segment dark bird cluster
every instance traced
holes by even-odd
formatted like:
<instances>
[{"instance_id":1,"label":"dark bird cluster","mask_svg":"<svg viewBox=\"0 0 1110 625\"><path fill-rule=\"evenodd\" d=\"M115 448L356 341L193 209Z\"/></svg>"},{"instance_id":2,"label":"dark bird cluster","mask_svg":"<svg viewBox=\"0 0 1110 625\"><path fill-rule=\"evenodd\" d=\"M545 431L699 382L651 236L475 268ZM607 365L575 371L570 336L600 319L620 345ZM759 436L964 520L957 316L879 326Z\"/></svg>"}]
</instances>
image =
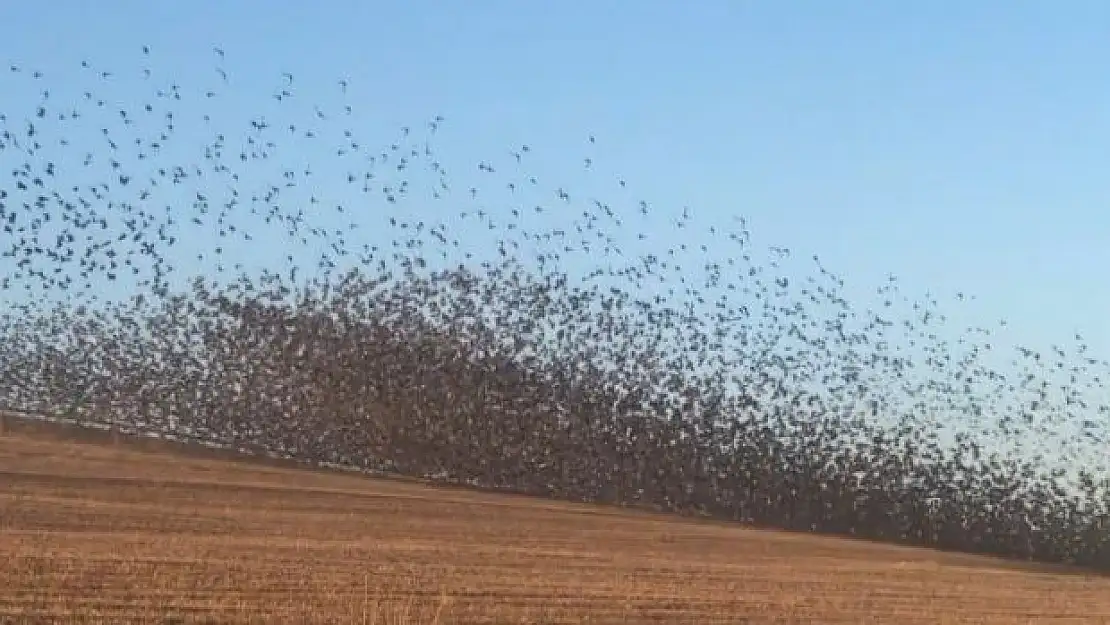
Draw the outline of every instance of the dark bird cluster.
<instances>
[{"instance_id":1,"label":"dark bird cluster","mask_svg":"<svg viewBox=\"0 0 1110 625\"><path fill-rule=\"evenodd\" d=\"M843 277L782 247L758 252L743 218L707 225L687 206L669 212L635 196L626 179L612 175L614 201L583 197L528 170L532 146L514 145L457 184L432 145L443 117L401 130L383 149L364 144L352 83L337 79L331 104L302 103L293 74L278 75L257 116L237 120L217 104L235 81L223 50L214 51L212 85L194 91L160 78L145 47L135 71L109 71L83 61L88 83L72 95L29 66L12 65L0 84L2 93L34 93L25 110L0 112L0 248L5 314L0 320L0 402L11 412L369 472L393 472L485 488L723 518L751 524L1110 568L1110 482L1097 464L1081 469L1052 460L1103 444L1107 406L1098 402L1109 365L1088 352L1082 338L1048 351L997 346L991 328L953 329L936 297L910 298L892 275L871 307L848 301ZM604 176L604 141L583 139L582 176ZM133 73L150 97L114 94L113 81Z\"/></svg>"}]
</instances>

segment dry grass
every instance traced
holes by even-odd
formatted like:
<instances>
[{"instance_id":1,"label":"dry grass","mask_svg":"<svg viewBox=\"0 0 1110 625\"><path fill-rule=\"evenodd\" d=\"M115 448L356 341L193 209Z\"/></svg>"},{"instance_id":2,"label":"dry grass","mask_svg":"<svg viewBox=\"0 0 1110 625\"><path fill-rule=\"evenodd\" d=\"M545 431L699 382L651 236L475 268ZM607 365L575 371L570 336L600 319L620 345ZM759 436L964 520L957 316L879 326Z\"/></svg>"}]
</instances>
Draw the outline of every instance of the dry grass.
<instances>
[{"instance_id":1,"label":"dry grass","mask_svg":"<svg viewBox=\"0 0 1110 625\"><path fill-rule=\"evenodd\" d=\"M0 438L0 622L287 623L696 623L833 622L940 623L1110 622L1110 579L1059 570L1036 569L978 558L793 534L769 532L616 510L428 487L405 481L374 479L158 451L136 445L72 440L48 429L21 428Z\"/></svg>"}]
</instances>

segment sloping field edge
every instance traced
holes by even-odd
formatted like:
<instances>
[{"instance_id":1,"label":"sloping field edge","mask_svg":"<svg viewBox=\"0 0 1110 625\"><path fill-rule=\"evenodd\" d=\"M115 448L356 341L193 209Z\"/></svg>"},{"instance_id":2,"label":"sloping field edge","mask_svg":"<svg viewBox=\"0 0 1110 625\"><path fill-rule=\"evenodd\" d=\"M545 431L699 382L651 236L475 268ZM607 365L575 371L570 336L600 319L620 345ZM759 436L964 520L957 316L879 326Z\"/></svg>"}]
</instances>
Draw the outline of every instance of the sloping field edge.
<instances>
[{"instance_id":1,"label":"sloping field edge","mask_svg":"<svg viewBox=\"0 0 1110 625\"><path fill-rule=\"evenodd\" d=\"M898 550L921 555L923 560L935 559L939 555L952 564L968 564L1029 573L1104 578L1110 577L1110 572L1063 564L1031 562L991 555L908 545L856 537L788 530L771 526L755 526L706 517L684 515L632 506L617 506L603 503L570 501L449 482L394 473L359 469L280 456L272 453L256 453L248 449L239 450L215 444L189 440L155 432L118 430L99 423L87 423L68 418L0 410L0 436L17 435L83 444L109 445L143 453L178 455L187 458L280 469L380 479L432 489L470 493L479 496L506 497L543 504L567 505L596 514L620 516L649 516L666 522L708 524L721 527L781 534Z\"/></svg>"}]
</instances>

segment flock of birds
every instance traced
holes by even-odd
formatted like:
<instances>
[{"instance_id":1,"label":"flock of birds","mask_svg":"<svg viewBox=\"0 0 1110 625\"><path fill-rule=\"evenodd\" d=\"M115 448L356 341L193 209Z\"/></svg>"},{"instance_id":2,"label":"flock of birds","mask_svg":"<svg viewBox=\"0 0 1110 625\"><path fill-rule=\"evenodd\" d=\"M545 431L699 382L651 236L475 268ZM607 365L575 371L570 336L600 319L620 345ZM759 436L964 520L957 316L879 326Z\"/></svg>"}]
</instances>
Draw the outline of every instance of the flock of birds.
<instances>
[{"instance_id":1,"label":"flock of birds","mask_svg":"<svg viewBox=\"0 0 1110 625\"><path fill-rule=\"evenodd\" d=\"M221 127L219 103L235 82L222 50L214 50L213 87L195 92L161 80L146 47L137 70L123 74L80 63L87 90L65 95L34 67L10 65L0 92L34 94L22 111L0 111L0 161L10 177L0 184L0 298L0 408L369 472L395 472L487 488L712 516L772 527L849 535L1028 559L1110 567L1110 481L1100 467L1054 466L1034 442L1069 451L1103 443L1106 406L1094 400L1110 367L1082 344L1045 353L1019 346L1001 367L989 357L1003 351L986 327L954 332L935 298L908 298L893 277L879 289L875 309L857 307L843 295L845 280L813 258L812 271L790 270L791 251L774 247L760 260L744 222L700 225L687 207L669 219L614 175L615 202L581 198L528 172L530 145L507 150L503 162L481 161L472 176L483 185L457 184L431 143L445 120L437 116L379 150L363 144L347 80L335 81L336 103L302 106L293 74L280 76L262 114ZM150 97L105 95L124 74ZM584 141L583 171L597 172L599 158L593 136Z\"/></svg>"}]
</instances>

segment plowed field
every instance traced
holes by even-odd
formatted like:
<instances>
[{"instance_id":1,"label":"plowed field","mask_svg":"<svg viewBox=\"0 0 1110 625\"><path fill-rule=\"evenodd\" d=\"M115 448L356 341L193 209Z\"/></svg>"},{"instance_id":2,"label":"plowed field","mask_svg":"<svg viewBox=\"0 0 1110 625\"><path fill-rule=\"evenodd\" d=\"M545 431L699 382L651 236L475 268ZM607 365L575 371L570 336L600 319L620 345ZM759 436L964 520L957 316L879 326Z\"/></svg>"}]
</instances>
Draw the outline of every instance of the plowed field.
<instances>
[{"instance_id":1,"label":"plowed field","mask_svg":"<svg viewBox=\"0 0 1110 625\"><path fill-rule=\"evenodd\" d=\"M226 459L213 452L190 453L148 442L112 441L55 428L20 426L0 436L0 622L205 623L791 623L973 623L1110 622L1110 579L1063 569L1036 568L982 558L769 531L606 508L431 487L408 481L370 478Z\"/></svg>"}]
</instances>

